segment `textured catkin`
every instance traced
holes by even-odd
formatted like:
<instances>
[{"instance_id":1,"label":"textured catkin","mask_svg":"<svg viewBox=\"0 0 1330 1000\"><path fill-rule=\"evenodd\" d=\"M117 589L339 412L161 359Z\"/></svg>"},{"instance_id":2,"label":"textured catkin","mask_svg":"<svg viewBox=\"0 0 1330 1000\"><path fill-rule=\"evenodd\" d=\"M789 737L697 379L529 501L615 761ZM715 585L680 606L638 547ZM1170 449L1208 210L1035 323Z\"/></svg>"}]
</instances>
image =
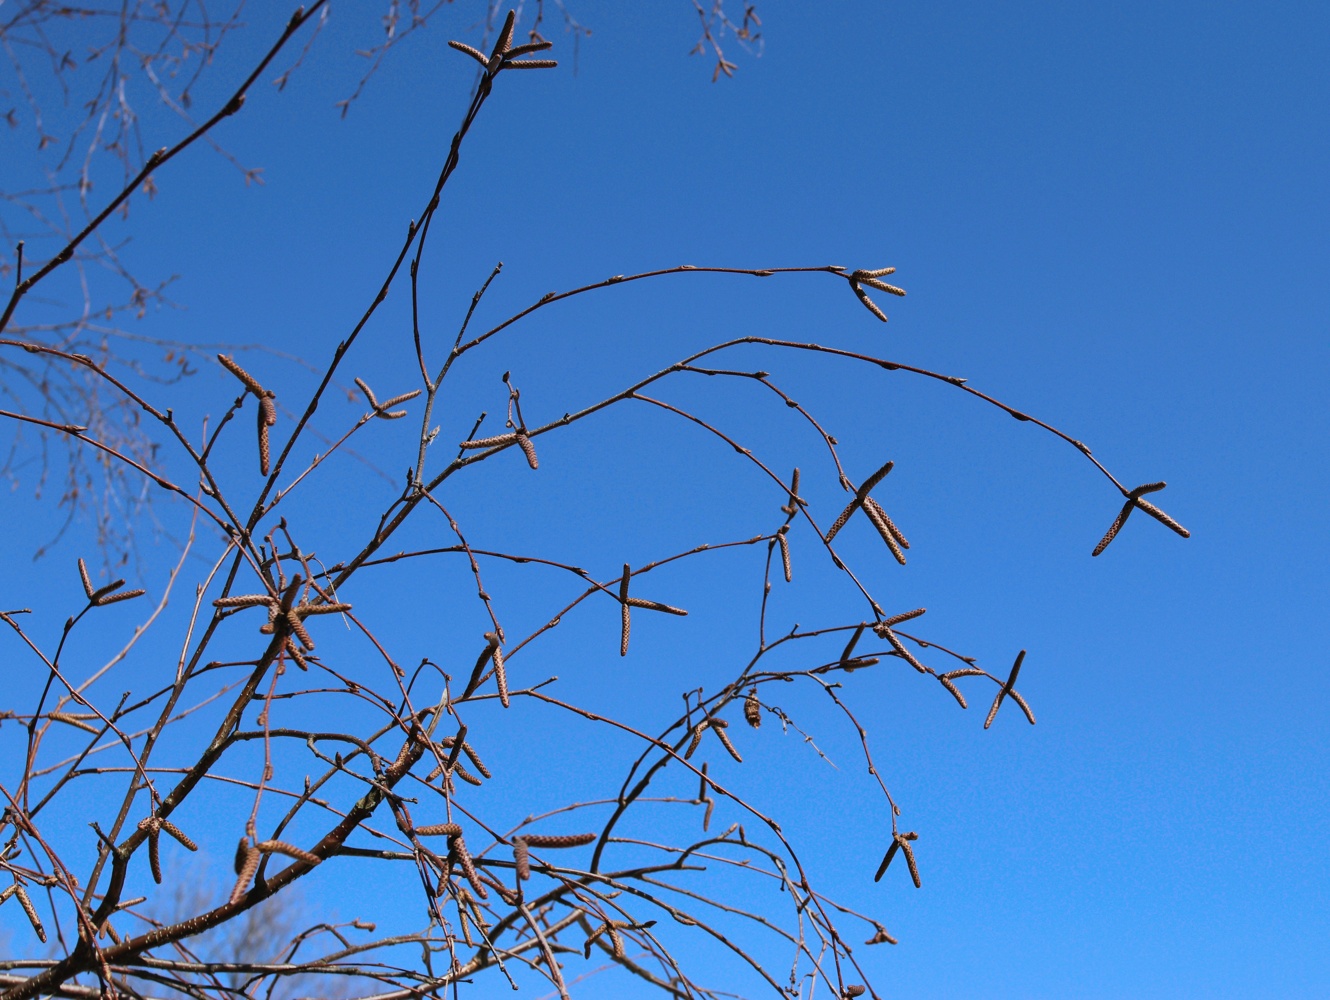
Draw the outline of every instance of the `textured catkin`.
<instances>
[{"instance_id":1,"label":"textured catkin","mask_svg":"<svg viewBox=\"0 0 1330 1000\"><path fill-rule=\"evenodd\" d=\"M862 985L856 984L845 987L844 996L848 998L852 998L860 996L865 992L865 987Z\"/></svg>"},{"instance_id":2,"label":"textured catkin","mask_svg":"<svg viewBox=\"0 0 1330 1000\"><path fill-rule=\"evenodd\" d=\"M962 709L968 709L967 702L958 688L949 678L944 675L939 677L940 682L953 696L957 701Z\"/></svg>"},{"instance_id":3,"label":"textured catkin","mask_svg":"<svg viewBox=\"0 0 1330 1000\"><path fill-rule=\"evenodd\" d=\"M1128 518L1134 505L1134 501L1127 501L1106 533L1092 552L1092 558L1100 555L1114 539Z\"/></svg>"},{"instance_id":4,"label":"textured catkin","mask_svg":"<svg viewBox=\"0 0 1330 1000\"><path fill-rule=\"evenodd\" d=\"M440 836L459 837L462 832L460 825L453 823L442 823L415 827L414 833L421 836Z\"/></svg>"},{"instance_id":5,"label":"textured catkin","mask_svg":"<svg viewBox=\"0 0 1330 1000\"><path fill-rule=\"evenodd\" d=\"M478 449L494 447L510 444L517 440L517 435L513 433L506 433L501 435L465 441L460 443L459 447L463 449Z\"/></svg>"},{"instance_id":6,"label":"textured catkin","mask_svg":"<svg viewBox=\"0 0 1330 1000\"><path fill-rule=\"evenodd\" d=\"M145 594L146 589L136 589L114 594L105 594L98 597L94 602L98 607L102 607L122 601L136 598Z\"/></svg>"},{"instance_id":7,"label":"textured catkin","mask_svg":"<svg viewBox=\"0 0 1330 1000\"><path fill-rule=\"evenodd\" d=\"M462 836L456 835L450 839L451 855L455 856L460 867L475 893L482 899L488 898L488 893L475 868Z\"/></svg>"},{"instance_id":8,"label":"textured catkin","mask_svg":"<svg viewBox=\"0 0 1330 1000\"><path fill-rule=\"evenodd\" d=\"M241 595L224 597L214 600L213 605L218 608L240 608L264 605L272 607L276 604L275 599L269 595Z\"/></svg>"},{"instance_id":9,"label":"textured catkin","mask_svg":"<svg viewBox=\"0 0 1330 1000\"><path fill-rule=\"evenodd\" d=\"M316 855L287 843L273 840L263 842L257 845L260 852L267 853L278 853L306 863L312 866L320 864L322 859Z\"/></svg>"},{"instance_id":10,"label":"textured catkin","mask_svg":"<svg viewBox=\"0 0 1330 1000\"><path fill-rule=\"evenodd\" d=\"M838 533L845 525L854 512L860 506L860 502L857 498L849 504L836 519L828 530L825 539L829 544Z\"/></svg>"},{"instance_id":11,"label":"textured catkin","mask_svg":"<svg viewBox=\"0 0 1330 1000\"><path fill-rule=\"evenodd\" d=\"M529 466L533 470L538 469L539 463L535 447L531 439L524 430L519 430L516 434L516 439L525 456Z\"/></svg>"},{"instance_id":12,"label":"textured catkin","mask_svg":"<svg viewBox=\"0 0 1330 1000\"><path fill-rule=\"evenodd\" d=\"M703 720L693 728L691 741L684 755L684 759L687 760L695 753L701 743L702 735L709 724L707 720Z\"/></svg>"},{"instance_id":13,"label":"textured catkin","mask_svg":"<svg viewBox=\"0 0 1330 1000\"><path fill-rule=\"evenodd\" d=\"M221 364L244 384L245 388L256 395L261 397L264 391L261 385L247 372L229 356L220 354L216 357Z\"/></svg>"},{"instance_id":14,"label":"textured catkin","mask_svg":"<svg viewBox=\"0 0 1330 1000\"><path fill-rule=\"evenodd\" d=\"M921 673L927 673L927 669L910 653L891 629L880 623L874 630L877 635L888 640L897 653Z\"/></svg>"},{"instance_id":15,"label":"textured catkin","mask_svg":"<svg viewBox=\"0 0 1330 1000\"><path fill-rule=\"evenodd\" d=\"M724 728L713 725L711 728L727 751L736 762L742 763L742 758L730 740Z\"/></svg>"},{"instance_id":16,"label":"textured catkin","mask_svg":"<svg viewBox=\"0 0 1330 1000\"><path fill-rule=\"evenodd\" d=\"M259 406L260 418L265 425L269 427L275 426L277 422L277 415L274 402L275 394L270 391L264 391L259 398Z\"/></svg>"},{"instance_id":17,"label":"textured catkin","mask_svg":"<svg viewBox=\"0 0 1330 1000\"><path fill-rule=\"evenodd\" d=\"M513 843L514 858L518 879L524 881L530 879L529 851L527 842L521 838L514 838Z\"/></svg>"},{"instance_id":18,"label":"textured catkin","mask_svg":"<svg viewBox=\"0 0 1330 1000\"><path fill-rule=\"evenodd\" d=\"M906 560L893 532L887 527L885 512L870 498L866 498L863 505L865 514L878 532L899 564L906 565Z\"/></svg>"},{"instance_id":19,"label":"textured catkin","mask_svg":"<svg viewBox=\"0 0 1330 1000\"><path fill-rule=\"evenodd\" d=\"M163 881L159 850L159 831L155 826L149 828L148 837L149 858L151 873L155 883L161 885Z\"/></svg>"},{"instance_id":20,"label":"textured catkin","mask_svg":"<svg viewBox=\"0 0 1330 1000\"><path fill-rule=\"evenodd\" d=\"M243 837L239 841L233 859L233 870L237 875L241 872L248 857L249 847L249 843L247 838Z\"/></svg>"},{"instance_id":21,"label":"textured catkin","mask_svg":"<svg viewBox=\"0 0 1330 1000\"><path fill-rule=\"evenodd\" d=\"M483 54L474 48L462 42L450 40L447 44L454 49L468 55L477 61L483 66L487 66L489 60Z\"/></svg>"},{"instance_id":22,"label":"textured catkin","mask_svg":"<svg viewBox=\"0 0 1330 1000\"><path fill-rule=\"evenodd\" d=\"M881 622L881 626L888 628L893 628L905 622L919 617L925 614L927 610L926 608L918 608L910 611L898 614L890 617Z\"/></svg>"},{"instance_id":23,"label":"textured catkin","mask_svg":"<svg viewBox=\"0 0 1330 1000\"><path fill-rule=\"evenodd\" d=\"M261 475L268 476L270 469L270 458L269 425L260 418L257 429L258 435L258 448L260 460L260 467Z\"/></svg>"},{"instance_id":24,"label":"textured catkin","mask_svg":"<svg viewBox=\"0 0 1330 1000\"><path fill-rule=\"evenodd\" d=\"M1136 499L1136 505L1186 539L1190 537L1190 532L1170 516L1154 505L1141 499Z\"/></svg>"},{"instance_id":25,"label":"textured catkin","mask_svg":"<svg viewBox=\"0 0 1330 1000\"><path fill-rule=\"evenodd\" d=\"M894 838L877 870L874 877L875 882L879 882L888 869L892 861L900 846L900 842Z\"/></svg>"},{"instance_id":26,"label":"textured catkin","mask_svg":"<svg viewBox=\"0 0 1330 1000\"><path fill-rule=\"evenodd\" d=\"M1009 694L1016 702L1031 725L1035 725L1036 721L1034 715L1022 696L1013 689Z\"/></svg>"},{"instance_id":27,"label":"textured catkin","mask_svg":"<svg viewBox=\"0 0 1330 1000\"><path fill-rule=\"evenodd\" d=\"M234 904L246 894L248 885L258 868L262 855L258 848L247 848L243 862L239 872L237 880L230 897L230 903Z\"/></svg>"},{"instance_id":28,"label":"textured catkin","mask_svg":"<svg viewBox=\"0 0 1330 1000\"><path fill-rule=\"evenodd\" d=\"M609 925L607 923L603 923L593 931L586 939L584 945L584 954L585 958L589 959L592 946L604 933L607 929Z\"/></svg>"},{"instance_id":29,"label":"textured catkin","mask_svg":"<svg viewBox=\"0 0 1330 1000\"><path fill-rule=\"evenodd\" d=\"M35 908L25 889L22 885L15 885L14 891L40 942L45 943L47 939L46 933Z\"/></svg>"},{"instance_id":30,"label":"textured catkin","mask_svg":"<svg viewBox=\"0 0 1330 1000\"><path fill-rule=\"evenodd\" d=\"M898 527L882 507L876 501L869 498L867 502L872 504L901 548L909 550L910 544Z\"/></svg>"},{"instance_id":31,"label":"textured catkin","mask_svg":"<svg viewBox=\"0 0 1330 1000\"><path fill-rule=\"evenodd\" d=\"M874 488L894 469L894 461L889 460L872 474L860 487L856 492L856 496L860 498L865 498L873 488Z\"/></svg>"},{"instance_id":32,"label":"textured catkin","mask_svg":"<svg viewBox=\"0 0 1330 1000\"><path fill-rule=\"evenodd\" d=\"M594 833L585 833L581 834L557 835L545 835L533 834L527 835L523 838L529 847L541 849L555 849L570 848L587 845L595 841L598 836Z\"/></svg>"},{"instance_id":33,"label":"textured catkin","mask_svg":"<svg viewBox=\"0 0 1330 1000\"><path fill-rule=\"evenodd\" d=\"M80 557L77 561L78 568L83 586L87 597L92 600L95 590L92 585L86 567L84 560Z\"/></svg>"},{"instance_id":34,"label":"textured catkin","mask_svg":"<svg viewBox=\"0 0 1330 1000\"><path fill-rule=\"evenodd\" d=\"M467 742L463 740L462 747L464 751L473 764L485 779L492 778L492 774L471 745Z\"/></svg>"},{"instance_id":35,"label":"textured catkin","mask_svg":"<svg viewBox=\"0 0 1330 1000\"><path fill-rule=\"evenodd\" d=\"M1003 699L1007 693L1005 688L1001 688L997 693L984 723L984 729L989 728L995 719Z\"/></svg>"},{"instance_id":36,"label":"textured catkin","mask_svg":"<svg viewBox=\"0 0 1330 1000\"><path fill-rule=\"evenodd\" d=\"M505 708L509 708L509 693L504 660L500 643L496 633L491 633L491 657L493 662L496 681L501 704Z\"/></svg>"},{"instance_id":37,"label":"textured catkin","mask_svg":"<svg viewBox=\"0 0 1330 1000\"><path fill-rule=\"evenodd\" d=\"M744 713L745 719L750 726L755 729L761 727L761 704L757 696L757 689L753 687L745 698L744 707Z\"/></svg>"},{"instance_id":38,"label":"textured catkin","mask_svg":"<svg viewBox=\"0 0 1330 1000\"><path fill-rule=\"evenodd\" d=\"M689 611L660 602L629 596L626 603L629 608L638 608L670 614L677 616L687 616Z\"/></svg>"},{"instance_id":39,"label":"textured catkin","mask_svg":"<svg viewBox=\"0 0 1330 1000\"><path fill-rule=\"evenodd\" d=\"M470 773L462 766L460 762L455 762L452 768L452 772L458 777L470 784L478 787L482 785L481 779Z\"/></svg>"},{"instance_id":40,"label":"textured catkin","mask_svg":"<svg viewBox=\"0 0 1330 1000\"><path fill-rule=\"evenodd\" d=\"M871 299L865 292L859 282L855 281L851 281L851 286L854 292L864 306L878 318L881 322L888 322L888 318L885 314Z\"/></svg>"},{"instance_id":41,"label":"textured catkin","mask_svg":"<svg viewBox=\"0 0 1330 1000\"><path fill-rule=\"evenodd\" d=\"M298 615L293 612L287 612L285 618L290 630L296 637L305 649L311 651L316 647L312 638Z\"/></svg>"},{"instance_id":42,"label":"textured catkin","mask_svg":"<svg viewBox=\"0 0 1330 1000\"><path fill-rule=\"evenodd\" d=\"M787 583L792 582L792 568L789 543L787 537L787 526L782 526L779 530L777 536L778 543L781 555L784 578Z\"/></svg>"},{"instance_id":43,"label":"textured catkin","mask_svg":"<svg viewBox=\"0 0 1330 1000\"><path fill-rule=\"evenodd\" d=\"M619 595L621 606L621 637L620 656L626 656L628 650L631 630L631 618L628 594L631 576L631 569L629 564L624 564L619 591Z\"/></svg>"},{"instance_id":44,"label":"textured catkin","mask_svg":"<svg viewBox=\"0 0 1330 1000\"><path fill-rule=\"evenodd\" d=\"M921 880L915 857L912 849L907 839L902 838L898 841L905 856L911 877L916 888L921 888Z\"/></svg>"}]
</instances>

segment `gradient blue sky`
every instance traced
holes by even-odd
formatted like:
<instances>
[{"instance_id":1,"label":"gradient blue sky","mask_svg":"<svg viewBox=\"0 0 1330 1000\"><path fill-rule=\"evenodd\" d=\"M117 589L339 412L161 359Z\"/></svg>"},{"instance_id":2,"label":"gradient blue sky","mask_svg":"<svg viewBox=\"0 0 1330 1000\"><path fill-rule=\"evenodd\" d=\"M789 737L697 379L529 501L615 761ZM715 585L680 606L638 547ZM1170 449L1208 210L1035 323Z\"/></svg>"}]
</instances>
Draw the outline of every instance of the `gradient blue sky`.
<instances>
[{"instance_id":1,"label":"gradient blue sky","mask_svg":"<svg viewBox=\"0 0 1330 1000\"><path fill-rule=\"evenodd\" d=\"M746 353L827 423L857 479L889 457L898 467L879 494L915 545L902 571L858 525L865 570L895 607L929 606L929 635L1001 671L1020 647L1030 651L1021 685L1040 720L1032 730L1008 706L988 733L978 687L969 713L901 671L854 677L883 773L920 839L921 892L899 872L873 886L884 820L845 734L811 698L802 711L841 769L834 773L767 728L753 741L752 781L793 834L811 838L824 887L877 914L903 943L861 952L885 997L1323 997L1330 994L1326 609L1330 212L1330 8L1318 3L760 3L766 49L713 87L688 4L568 1L592 34L559 71L503 77L468 145L436 228L424 303L441 345L495 260L506 262L487 315L504 316L549 290L669 264L894 266L909 298L884 302L892 321L883 327L831 278L670 277L546 310L473 362L443 424L462 436L478 406L501 407L498 374L511 367L526 405L548 420L710 342L747 332L823 341L954 374L1085 441L1125 481L1168 480L1159 503L1194 532L1186 543L1139 514L1102 558L1088 555L1121 502L1076 450L940 384L800 358ZM134 258L147 273L183 275L173 293L187 309L149 316L144 332L190 340L258 342L320 362L369 300L408 220L419 211L467 99L472 67L445 40L475 37L461 4L395 50L344 122L331 105L354 86L377 4L337 10L305 67L282 94L260 88L218 137L267 183L245 188L229 165L199 149L161 175L156 201L136 203ZM627 412L544 443L539 478L511 462L453 500L476 536L510 527L518 547L612 572L692 544L771 531L778 501L718 447L649 413ZM727 614L749 614L757 564L739 557L671 578L664 598L703 608L683 627L643 623L637 663L619 664L610 609L551 646L539 669L565 677L568 693L660 723L684 686L721 683L751 641L726 632ZM678 383L669 399L698 406L785 468L798 462L825 524L840 494L808 434L741 387ZM394 392L408 388L412 361L400 294L354 357L353 371ZM851 595L798 575L815 554L795 537L795 588L777 596L776 622L853 619ZM25 560L31 537L7 537L0 605L33 604L50 570L79 554L74 539L36 566ZM227 59L258 51L284 18L257 5ZM395 478L409 462L405 438L387 431L361 444ZM221 412L234 387L207 371L188 387L199 412ZM393 488L347 463L345 497L380 504ZM359 598L436 614L408 573L409 589ZM42 518L23 490L6 498L7 521ZM528 739L590 739L548 719ZM589 981L584 996L621 995L622 983ZM406 643L405 663L433 648L425 634ZM162 141L179 132L168 119L147 119ZM52 630L72 598L51 594ZM273 379L307 377L270 361ZM212 94L236 77L220 66Z\"/></svg>"}]
</instances>

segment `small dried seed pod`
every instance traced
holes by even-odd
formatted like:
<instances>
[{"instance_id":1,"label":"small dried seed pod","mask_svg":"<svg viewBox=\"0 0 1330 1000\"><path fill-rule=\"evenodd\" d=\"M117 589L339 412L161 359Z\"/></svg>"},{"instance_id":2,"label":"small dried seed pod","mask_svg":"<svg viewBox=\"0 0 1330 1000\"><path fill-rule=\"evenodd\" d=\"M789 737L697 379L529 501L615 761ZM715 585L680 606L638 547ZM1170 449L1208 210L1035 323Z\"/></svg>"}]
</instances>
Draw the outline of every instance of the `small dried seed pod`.
<instances>
[{"instance_id":1,"label":"small dried seed pod","mask_svg":"<svg viewBox=\"0 0 1330 1000\"><path fill-rule=\"evenodd\" d=\"M755 686L750 691L744 701L744 715L747 722L752 728L761 728L761 704L757 696L757 690Z\"/></svg>"}]
</instances>

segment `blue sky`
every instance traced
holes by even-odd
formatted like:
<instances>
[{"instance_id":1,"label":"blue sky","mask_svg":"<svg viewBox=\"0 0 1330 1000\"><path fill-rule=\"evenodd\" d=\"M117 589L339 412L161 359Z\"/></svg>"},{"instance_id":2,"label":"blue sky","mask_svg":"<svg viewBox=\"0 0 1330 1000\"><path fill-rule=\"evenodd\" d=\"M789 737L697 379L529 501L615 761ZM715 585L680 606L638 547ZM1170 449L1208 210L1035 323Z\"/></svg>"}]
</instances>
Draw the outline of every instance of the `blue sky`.
<instances>
[{"instance_id":1,"label":"blue sky","mask_svg":"<svg viewBox=\"0 0 1330 1000\"><path fill-rule=\"evenodd\" d=\"M436 358L494 262L506 263L481 312L496 321L550 290L671 264L896 266L908 298L888 301L885 327L825 274L763 280L685 274L616 289L545 310L472 358L439 421L460 440L479 408L502 409L501 372L511 369L530 413L549 421L711 342L749 333L828 343L955 375L1085 441L1128 485L1167 479L1158 503L1193 531L1185 542L1138 513L1100 559L1089 556L1121 500L1075 449L937 382L769 352L735 352L733 363L765 368L838 437L852 478L896 460L879 496L914 544L907 568L895 566L864 523L847 530L867 576L893 608L929 607L927 636L970 653L996 673L1027 647L1020 687L1040 719L1031 730L1008 705L987 733L979 688L967 713L909 671L868 671L851 678L883 773L919 842L922 892L897 871L874 886L884 816L845 733L811 696L786 706L841 767L837 772L768 728L752 736L747 780L809 850L826 890L878 915L902 944L858 951L885 997L1323 997L1330 988L1325 627L1328 289L1330 16L1323 4L763 4L765 50L713 87L688 5L570 2L592 34L558 71L504 76L467 145L431 240L422 297ZM161 174L157 199L135 202L133 258L148 274L181 274L173 295L186 308L149 315L139 328L157 337L264 344L320 363L370 300L407 223L422 206L468 96L472 65L444 43L475 36L460 4L395 50L343 122L331 105L354 86L373 17L338 8L307 64L283 93L261 87L217 137L266 182L246 188L232 167L200 148ZM541 440L541 471L495 462L450 499L468 531L611 576L619 565L774 528L780 499L712 442L641 407ZM559 674L566 693L659 726L686 686L723 684L752 645L751 610L761 569L754 551L662 577L660 598L695 610L686 624L642 622L632 658L620 663L611 607L574 621L531 669ZM824 525L843 501L814 439L748 388L673 382L667 397L724 424L783 471L798 463ZM404 571L388 591L357 594L365 608L413 616L398 658L447 657L476 627L454 621L435 567ZM774 625L850 620L863 612L797 533L795 583L775 595ZM389 393L414 387L405 297L396 293L355 351L351 370ZM322 556L338 558L346 504L383 505L395 487L348 461L301 515ZM1 606L46 602L52 631L69 611L48 576L79 554L74 539L34 566L28 537L8 537ZM544 620L559 590L542 578L494 570L515 622ZM396 481L408 463L414 414L359 444ZM536 712L524 736L596 755L625 748ZM219 413L235 388L208 370L179 391L180 413ZM228 59L259 51L283 19L257 7ZM254 362L298 400L309 376L270 358ZM5 498L12 519L46 517L24 489ZM521 787L499 783L493 808L526 814ZM539 793L557 801L585 776L553 774ZM196 99L202 107L238 74L221 65ZM330 432L361 412L328 406ZM585 995L623 995L603 976ZM434 522L411 537L440 545ZM179 126L149 115L163 140ZM344 889L326 873L318 899Z\"/></svg>"}]
</instances>

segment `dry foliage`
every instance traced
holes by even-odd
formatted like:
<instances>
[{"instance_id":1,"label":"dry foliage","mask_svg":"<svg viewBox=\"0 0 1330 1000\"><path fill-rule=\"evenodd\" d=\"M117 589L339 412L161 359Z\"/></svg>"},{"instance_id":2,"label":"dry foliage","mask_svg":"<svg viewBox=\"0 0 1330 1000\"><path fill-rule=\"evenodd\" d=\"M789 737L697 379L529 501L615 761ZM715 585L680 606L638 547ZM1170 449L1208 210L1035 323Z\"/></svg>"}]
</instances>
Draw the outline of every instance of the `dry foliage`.
<instances>
[{"instance_id":1,"label":"dry foliage","mask_svg":"<svg viewBox=\"0 0 1330 1000\"><path fill-rule=\"evenodd\" d=\"M672 267L610 278L544 297L479 333L469 325L498 268L476 295L450 349L433 363L418 324L411 329L417 385L384 399L346 367L361 333L402 277L417 317L419 261L468 132L509 70L553 67L537 34L520 41L511 12L487 49L452 45L479 64L480 80L422 211L386 265L382 286L329 358L311 398L285 403L296 419L281 420L274 402L289 394L222 353L215 360L234 377L235 400L199 443L103 355L20 324L20 308L41 282L97 248L102 224L184 149L243 106L246 92L291 41L319 24L323 0L299 12L246 81L183 142L150 155L55 254L25 263L0 317L0 363L62 373L145 426L192 467L189 482L173 479L121 435L57 412L0 411L13 428L45 429L118 474L173 496L224 539L198 586L178 662L160 671L149 695L114 695L111 681L128 648L95 671L66 658L66 645L86 617L145 594L118 581L97 588L81 559L78 568L86 602L50 642L16 610L0 613L12 636L6 657L46 676L37 704L6 707L0 899L22 908L37 944L0 963L0 1000L42 996L286 996L298 979L316 994L388 999L441 994L472 982L542 978L562 997L591 957L670 997L715 997L735 987L702 982L691 962L690 936L709 941L748 969L745 980L786 996L871 994L855 946L895 942L881 922L828 899L778 820L745 798L743 756L767 713L793 727L771 693L794 684L828 697L853 731L883 802L881 879L899 853L915 886L923 884L914 831L905 831L844 684L854 671L904 666L966 707L964 690L995 693L986 728L1009 697L1035 723L1016 684L1025 654L998 675L907 625L925 613L881 606L837 538L856 515L869 521L893 559L903 564L910 546L883 499L890 460L856 484L839 459L838 442L766 372L722 367L721 356L741 345L760 345L778 357L833 357L941 382L1064 440L1109 481L1125 503L1096 556L1137 507L1185 537L1185 529L1142 497L1164 485L1124 486L1078 440L948 375L828 345L746 335L715 344L548 423L525 419L519 387L506 374L507 412L502 433L450 437L435 430L433 408L460 360L533 313L612 286L679 273L841 281L878 321L887 317L872 293L905 294L882 280L893 269ZM597 413L634 404L662 409L725 443L769 483L772 525L758 536L707 544L600 575L535 554L473 547L445 503L476 465L520 457L538 475L538 445ZM620 655L630 656L633 615L685 616L649 576L658 567L708 558L718 550L758 551L764 567L756 649L713 693L689 686L680 711L650 732L562 699L526 666L543 636L594 603L617 605ZM489 753L522 758L522 781L542 772L540 746L497 746L501 718L541 706L634 741L639 751L610 793L508 824L486 807ZM695 375L759 385L814 430L849 504L831 519L802 497L799 469L789 478L720 427L655 395L661 384ZM356 611L357 584L373 569L376 588L395 564L452 555L472 580L485 623L468 646L408 670L392 652L413 622L364 620ZM380 935L372 923L311 919L262 957L237 943L228 955L200 944L220 932L277 934L282 921L252 924L255 909L316 871L403 866L416 873L418 899L392 908L427 915L418 931ZM406 418L418 411L405 447L412 467L396 498L361 537L344 534L339 552L318 558L301 543L303 515L322 508L323 463L372 421ZM849 619L769 636L765 617L775 575L791 581L801 552L826 551L862 609ZM483 567L499 562L542 567L576 579L580 593L526 635L504 630L505 609L485 589ZM180 889L204 884L195 842L207 803L242 792L249 806L228 817L235 881L215 894ZM310 462L295 457L336 378L355 379L368 409ZM404 525L430 519L446 543L406 552L394 548ZM691 811L694 836L671 840L672 826L632 822L661 809ZM244 452L248 472L222 474L216 457ZM86 814L94 834L82 837L54 817ZM743 900L775 900L748 910L731 889L736 880L753 884ZM739 821L711 832L716 804ZM254 437L233 417L253 402ZM159 892L175 892L176 910L164 918ZM150 626L167 602L168 587L144 621ZM754 35L757 21L748 7L740 30ZM183 555L171 582L194 564ZM341 622L355 638L333 636Z\"/></svg>"}]
</instances>

